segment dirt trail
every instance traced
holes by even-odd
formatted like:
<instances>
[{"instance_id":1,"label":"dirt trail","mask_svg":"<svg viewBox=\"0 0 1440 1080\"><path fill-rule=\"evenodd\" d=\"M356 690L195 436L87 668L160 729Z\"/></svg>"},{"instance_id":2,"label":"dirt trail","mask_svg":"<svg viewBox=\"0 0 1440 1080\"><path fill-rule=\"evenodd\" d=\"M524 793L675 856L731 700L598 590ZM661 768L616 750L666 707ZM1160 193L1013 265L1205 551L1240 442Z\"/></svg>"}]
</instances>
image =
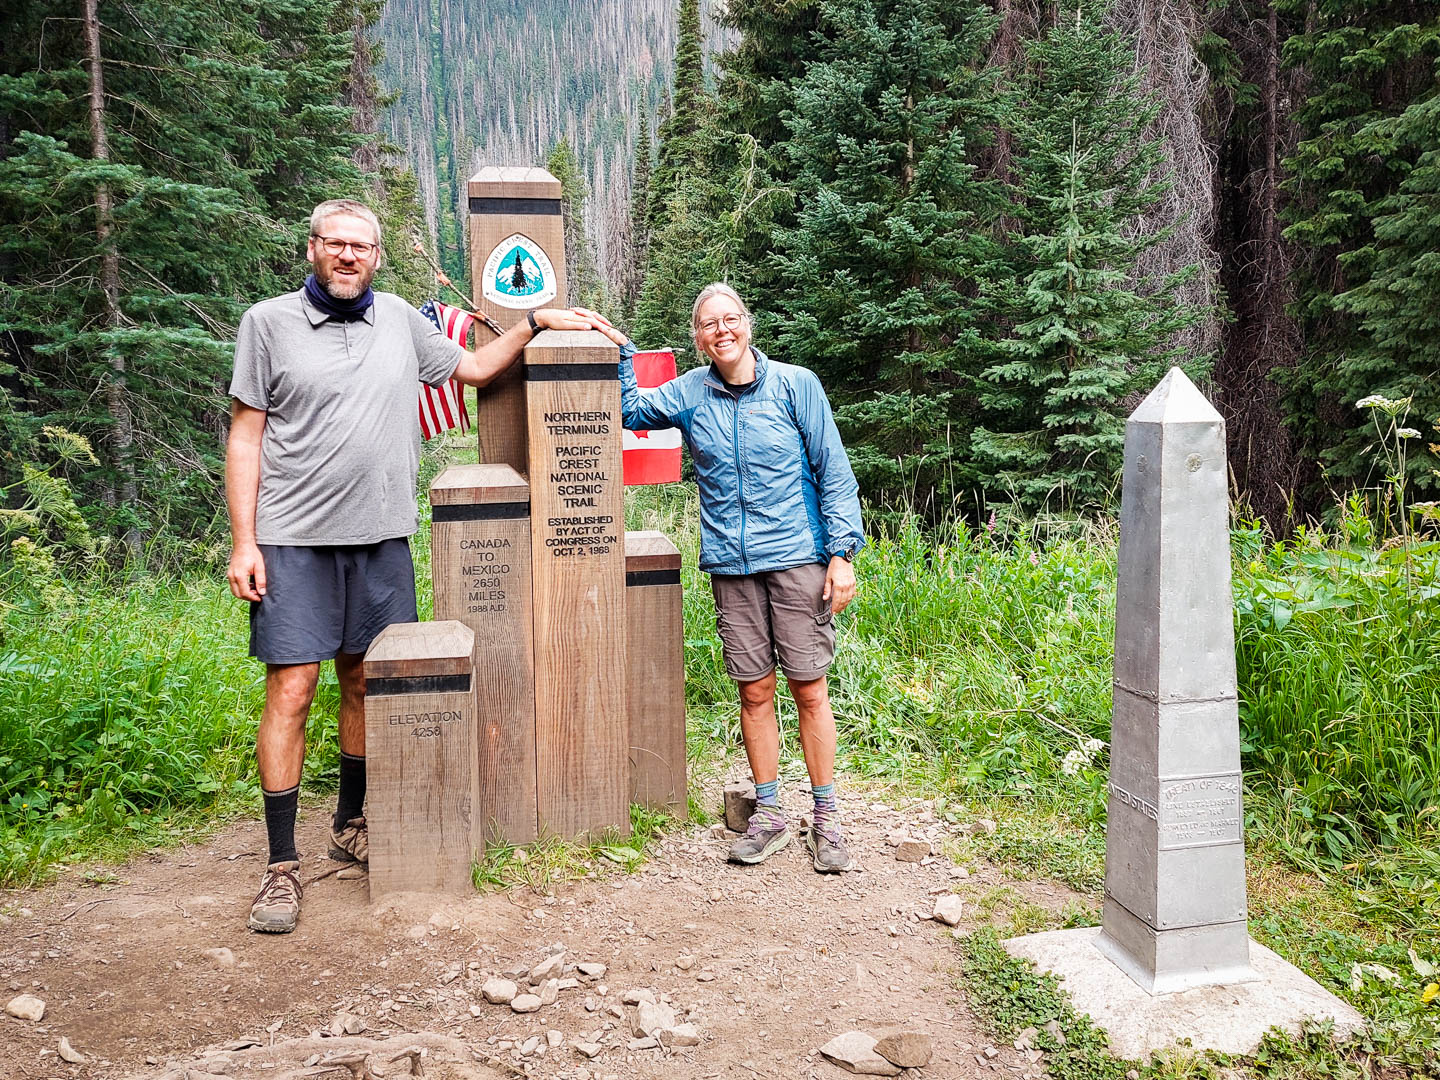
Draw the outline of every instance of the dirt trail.
<instances>
[{"instance_id":1,"label":"dirt trail","mask_svg":"<svg viewBox=\"0 0 1440 1080\"><path fill-rule=\"evenodd\" d=\"M243 925L266 849L262 822L237 822L203 842L152 854L114 870L114 882L86 887L75 868L46 889L0 895L0 1005L18 993L33 993L48 1005L39 1023L0 1016L0 1078L184 1076L173 1067L246 1037L263 1045L327 1030L342 1011L357 1017L367 1039L424 1032L459 1040L490 1067L442 1075L621 1078L811 1077L832 1080L850 1075L818 1055L817 1048L839 1032L907 1026L932 1036L935 1059L907 1077L947 1078L1039 1075L1039 1067L1008 1046L980 1065L990 1041L976 1026L953 983L958 957L947 927L927 919L939 891L979 896L1003 880L998 870L980 862L966 879L943 855L924 864L897 862L885 834L902 828L937 841L949 835L922 803L899 810L867 808L852 793L844 821L862 870L837 876L815 874L800 840L762 866L742 869L723 861L728 839L694 826L667 837L642 870L561 884L547 897L524 890L459 899L412 894L371 905L366 880L327 875L324 809L303 810L299 833L306 890L299 929L284 937L252 934ZM564 944L567 964L604 964L606 973L560 991L555 1003L527 1016L485 1001L479 989L488 976L538 964L555 944ZM620 1006L625 992L644 988L695 1024L702 1038L698 1047L628 1050L634 1010ZM1028 901L1054 911L1082 897L1054 883L1005 881ZM278 1075L240 1054L218 1055L209 1064L233 1077ZM981 905L967 903L959 933L986 922ZM68 1065L56 1053L62 1035L88 1062ZM581 1057L576 1041L601 1042L596 1058ZM792 792L792 822L799 817L801 796Z\"/></svg>"}]
</instances>

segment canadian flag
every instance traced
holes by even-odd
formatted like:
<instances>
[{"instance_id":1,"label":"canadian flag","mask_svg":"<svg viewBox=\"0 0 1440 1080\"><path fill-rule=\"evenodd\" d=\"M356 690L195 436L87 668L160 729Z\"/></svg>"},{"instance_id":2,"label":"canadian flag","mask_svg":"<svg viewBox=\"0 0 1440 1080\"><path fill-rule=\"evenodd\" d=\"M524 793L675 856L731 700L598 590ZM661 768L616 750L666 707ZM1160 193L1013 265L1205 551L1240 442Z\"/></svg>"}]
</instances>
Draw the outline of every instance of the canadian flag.
<instances>
[{"instance_id":1,"label":"canadian flag","mask_svg":"<svg viewBox=\"0 0 1440 1080\"><path fill-rule=\"evenodd\" d=\"M677 482L681 475L681 432L674 428L635 432L625 429L622 435L624 484L628 486ZM677 371L674 353L669 350L636 352L632 362L637 384L642 391L659 386L675 378Z\"/></svg>"}]
</instances>

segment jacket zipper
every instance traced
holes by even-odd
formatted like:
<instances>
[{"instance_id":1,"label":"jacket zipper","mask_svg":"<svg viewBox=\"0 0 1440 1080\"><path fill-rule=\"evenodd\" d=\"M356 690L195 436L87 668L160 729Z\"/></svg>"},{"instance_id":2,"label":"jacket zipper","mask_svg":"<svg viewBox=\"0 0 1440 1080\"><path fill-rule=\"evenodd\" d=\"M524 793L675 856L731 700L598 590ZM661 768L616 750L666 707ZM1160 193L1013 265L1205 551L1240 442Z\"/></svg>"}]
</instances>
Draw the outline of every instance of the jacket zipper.
<instances>
[{"instance_id":1,"label":"jacket zipper","mask_svg":"<svg viewBox=\"0 0 1440 1080\"><path fill-rule=\"evenodd\" d=\"M737 489L740 505L740 550L742 570L744 574L749 574L748 561L746 550L746 509L740 451L739 430L739 395L728 393L732 400L734 410L733 433L733 447L737 478Z\"/></svg>"}]
</instances>

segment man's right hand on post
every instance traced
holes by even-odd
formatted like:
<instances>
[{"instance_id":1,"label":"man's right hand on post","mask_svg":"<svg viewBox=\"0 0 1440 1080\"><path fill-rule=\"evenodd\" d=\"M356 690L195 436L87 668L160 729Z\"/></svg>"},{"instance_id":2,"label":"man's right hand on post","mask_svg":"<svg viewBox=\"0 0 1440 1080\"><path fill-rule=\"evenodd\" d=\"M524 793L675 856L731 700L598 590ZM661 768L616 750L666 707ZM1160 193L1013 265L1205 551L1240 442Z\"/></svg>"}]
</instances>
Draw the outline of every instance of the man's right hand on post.
<instances>
[{"instance_id":1,"label":"man's right hand on post","mask_svg":"<svg viewBox=\"0 0 1440 1080\"><path fill-rule=\"evenodd\" d=\"M266 591L266 581L264 559L257 545L250 544L242 547L238 546L233 549L228 568L228 578L232 594L240 599L259 603Z\"/></svg>"}]
</instances>

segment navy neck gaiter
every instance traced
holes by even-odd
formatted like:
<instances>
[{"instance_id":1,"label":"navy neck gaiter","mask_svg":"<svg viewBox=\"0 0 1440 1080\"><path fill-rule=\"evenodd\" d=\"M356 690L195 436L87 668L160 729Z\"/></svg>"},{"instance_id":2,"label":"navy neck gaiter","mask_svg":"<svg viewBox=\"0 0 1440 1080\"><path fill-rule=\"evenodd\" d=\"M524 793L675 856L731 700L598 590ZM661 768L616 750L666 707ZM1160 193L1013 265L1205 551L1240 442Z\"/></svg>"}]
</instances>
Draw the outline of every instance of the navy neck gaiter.
<instances>
[{"instance_id":1,"label":"navy neck gaiter","mask_svg":"<svg viewBox=\"0 0 1440 1080\"><path fill-rule=\"evenodd\" d=\"M304 285L305 296L316 308L332 318L341 321L352 321L361 319L373 303L374 295L372 288L367 286L363 293L351 300L342 300L331 295L318 281L312 272L306 279Z\"/></svg>"}]
</instances>

